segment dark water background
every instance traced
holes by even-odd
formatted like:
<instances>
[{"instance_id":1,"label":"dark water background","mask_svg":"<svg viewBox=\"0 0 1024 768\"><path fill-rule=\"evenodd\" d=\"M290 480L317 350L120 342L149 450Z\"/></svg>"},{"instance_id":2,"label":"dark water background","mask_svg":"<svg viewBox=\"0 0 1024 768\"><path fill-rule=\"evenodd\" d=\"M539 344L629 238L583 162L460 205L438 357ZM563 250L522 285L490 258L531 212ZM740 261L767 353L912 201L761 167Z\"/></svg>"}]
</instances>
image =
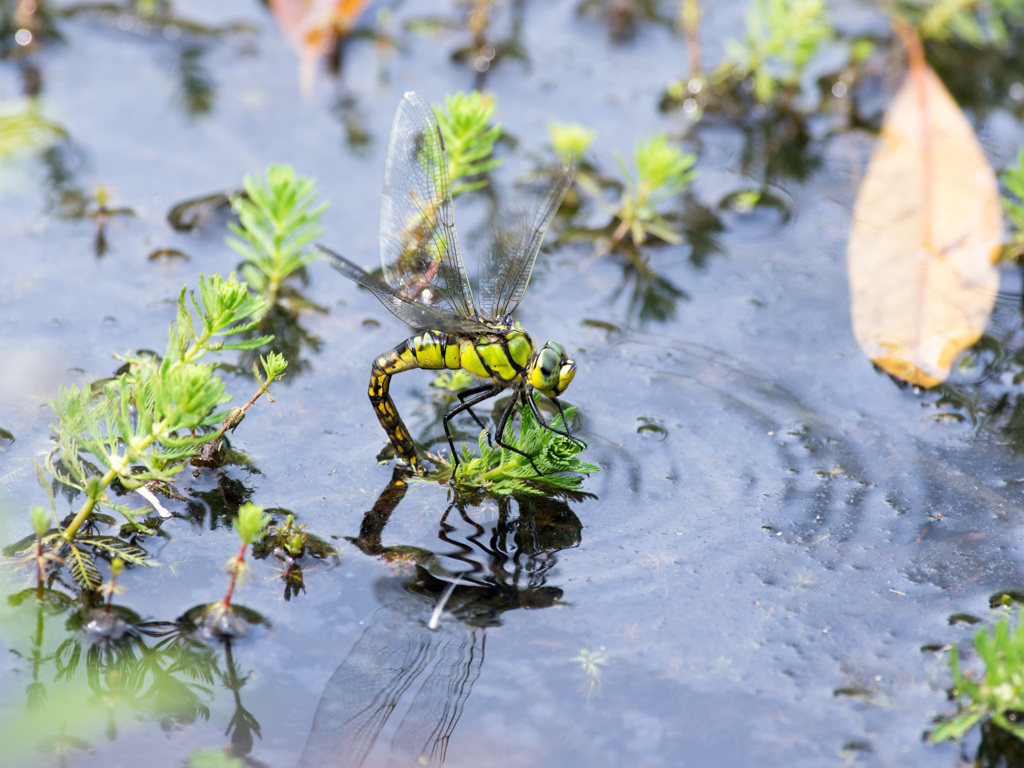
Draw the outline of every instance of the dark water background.
<instances>
[{"instance_id":1,"label":"dark water background","mask_svg":"<svg viewBox=\"0 0 1024 768\"><path fill-rule=\"evenodd\" d=\"M70 766L181 765L193 751L227 744L254 765L411 764L420 753L451 766L954 766L978 751L977 733L962 748L923 740L935 715L950 712L948 656L934 649L969 638L997 592L1024 590L1019 539L1024 473L1011 421L977 414L1001 395L1016 401L1014 350L1020 348L1020 281L1008 271L984 351L940 394L899 388L861 356L850 331L844 251L852 207L884 102L899 81L899 55L878 77L863 127L832 131L831 118L811 118L788 175L755 123L710 117L697 128L681 113L657 109L666 82L687 73L686 45L670 24L641 21L631 42L614 43L602 17L578 17L575 2L499 3L490 28L496 40L516 39L526 59L501 59L485 76L508 135L500 184L550 159L548 121L577 121L599 132L590 157L609 174L640 137L664 131L700 156L685 207L721 223L701 233L712 241L645 249L652 268L681 294L656 306L617 257L590 258L592 243L561 243L544 256L518 315L535 334L566 345L580 369L565 399L578 406L587 459L602 465L582 500L455 504L443 485L414 485L403 495L389 487L391 468L374 460L386 441L365 398L369 361L407 333L375 301L320 263L310 265L305 297L328 311L302 314L287 379L276 387L277 403L259 403L233 439L252 464L184 474L179 485L189 499L149 547L159 566L125 573L119 603L145 618L168 621L223 594L222 564L238 547L229 516L243 499L286 511L339 549L339 565L309 564L304 591L285 601L278 562L263 559L235 599L265 616L273 626L210 654L198 698L208 715L154 695L127 706L86 691L84 668L60 680L53 654L90 641L61 614L25 602L0 606L0 719L15 722L42 684L50 701L80 702L12 758L14 766L49 764L31 746L67 736ZM388 27L399 45L389 57L364 38L349 44L340 81L321 74L309 99L298 92L298 61L261 3L175 2L175 13L207 26L247 25L216 37L141 28L120 16L88 12L58 22L64 41L46 43L33 60L42 77L41 112L69 133L53 150L17 154L0 165L0 425L14 435L0 454L0 541L29 534L28 506L45 502L30 462L50 448L48 398L61 386L111 376L119 352L163 348L180 288L238 267L219 217L194 235L175 232L165 218L175 202L237 186L243 176L282 161L315 178L330 206L323 241L370 268L375 264L379 193L388 129L403 91L415 89L432 101L475 85L474 73L451 55L470 41L458 6L398 3ZM978 130L995 168L1006 167L1024 140L1006 72L985 75L994 95L978 108ZM417 439L438 439L446 400L415 371L394 381L395 400ZM107 227L108 252L96 255L94 222L63 215L62 202L99 184L136 213ZM701 35L708 64L721 60L725 38L741 36L745 3L708 4ZM765 179L786 208L738 216L720 201ZM837 23L849 33L888 35L886 23L868 4L835 7ZM15 101L24 89L18 64L0 63L0 103ZM438 630L426 627L439 596L458 580ZM404 23L427 15L454 22L415 34ZM227 380L238 400L253 389L244 371ZM9 594L29 585L23 570L4 571ZM459 221L472 228L474 202L455 202ZM158 248L180 249L189 259L148 260ZM370 25L385 3L372 3L362 22Z\"/></svg>"}]
</instances>

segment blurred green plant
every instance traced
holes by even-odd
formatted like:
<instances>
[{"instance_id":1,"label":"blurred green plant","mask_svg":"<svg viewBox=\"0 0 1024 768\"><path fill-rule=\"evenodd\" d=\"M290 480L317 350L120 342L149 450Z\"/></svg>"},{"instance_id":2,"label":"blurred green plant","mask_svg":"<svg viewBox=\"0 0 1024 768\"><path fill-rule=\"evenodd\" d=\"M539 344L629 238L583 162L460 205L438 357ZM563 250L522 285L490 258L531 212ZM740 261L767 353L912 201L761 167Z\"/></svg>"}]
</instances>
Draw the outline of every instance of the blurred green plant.
<instances>
[{"instance_id":1,"label":"blurred green plant","mask_svg":"<svg viewBox=\"0 0 1024 768\"><path fill-rule=\"evenodd\" d=\"M1020 260L1024 255L1024 147L1019 152L1016 166L1007 169L1001 178L1007 192L1002 198L1002 205L1010 224L1010 241L1004 249L1000 258L1005 261Z\"/></svg>"},{"instance_id":2,"label":"blurred green plant","mask_svg":"<svg viewBox=\"0 0 1024 768\"><path fill-rule=\"evenodd\" d=\"M68 138L67 132L59 125L47 119L40 114L37 98L13 102L0 101L0 160L25 150L49 146L54 143Z\"/></svg>"},{"instance_id":3,"label":"blurred green plant","mask_svg":"<svg viewBox=\"0 0 1024 768\"><path fill-rule=\"evenodd\" d=\"M900 5L914 22L923 38L943 41L958 40L977 48L987 47L1004 48L1011 42L1011 27L1018 26L1024 21L1024 0L926 0L906 0Z\"/></svg>"},{"instance_id":4,"label":"blurred green plant","mask_svg":"<svg viewBox=\"0 0 1024 768\"><path fill-rule=\"evenodd\" d=\"M635 246L641 246L650 235L672 244L682 243L682 235L659 213L659 206L682 193L696 174L692 168L697 157L676 147L668 146L666 135L660 134L638 142L634 153L635 175L630 172L621 156L617 159L626 182L619 205L613 214L619 223L611 235L611 248L629 234Z\"/></svg>"},{"instance_id":5,"label":"blurred green plant","mask_svg":"<svg viewBox=\"0 0 1024 768\"><path fill-rule=\"evenodd\" d=\"M439 124L448 160L448 171L453 197L487 186L486 178L465 182L461 180L479 176L501 165L501 159L493 157L494 144L501 136L502 128L500 124L489 126L495 111L495 100L493 96L485 96L476 90L467 94L462 92L446 96L444 108L433 106Z\"/></svg>"},{"instance_id":6,"label":"blurred green plant","mask_svg":"<svg viewBox=\"0 0 1024 768\"><path fill-rule=\"evenodd\" d=\"M314 179L297 175L291 165L271 164L262 178L247 174L243 183L245 194L232 198L232 206L240 221L240 225L230 222L229 227L236 237L227 239L227 244L247 261L241 266L243 276L252 288L271 306L278 303L284 281L317 257L315 253L305 251L306 247L322 234L320 220L329 204L325 202L313 208L317 195Z\"/></svg>"},{"instance_id":7,"label":"blurred green plant","mask_svg":"<svg viewBox=\"0 0 1024 768\"><path fill-rule=\"evenodd\" d=\"M549 133L553 149L564 164L576 159L580 159L596 138L597 132L577 123L563 123L551 122L549 126Z\"/></svg>"},{"instance_id":8,"label":"blurred green plant","mask_svg":"<svg viewBox=\"0 0 1024 768\"><path fill-rule=\"evenodd\" d=\"M521 404L516 405L521 419L518 436L510 418L502 441L527 455L488 444L489 432L481 432L478 444L480 455L475 455L468 446L462 445L462 455L452 477L452 463L443 457L438 457L437 462L443 469L431 479L444 480L451 478L455 487L462 492L482 491L496 496L519 495L536 495L579 490L583 479L579 473L590 474L600 471L598 465L579 460L576 456L586 448L584 444L556 433L538 423L531 409ZM568 427L559 414L552 419L551 427L564 431ZM565 420L571 423L575 415L575 408L565 408Z\"/></svg>"},{"instance_id":9,"label":"blurred green plant","mask_svg":"<svg viewBox=\"0 0 1024 768\"><path fill-rule=\"evenodd\" d=\"M1017 626L1011 629L1009 617L1000 617L992 629L982 628L974 636L974 651L985 666L984 678L976 682L961 670L959 649L955 646L950 649L950 663L954 680L954 695L970 700L957 715L938 724L929 737L934 741L959 740L978 723L989 721L1024 741L1024 725L1018 721L1018 714L1024 711L1024 627L1018 615Z\"/></svg>"},{"instance_id":10,"label":"blurred green plant","mask_svg":"<svg viewBox=\"0 0 1024 768\"><path fill-rule=\"evenodd\" d=\"M463 369L444 370L436 376L431 383L431 386L451 392L458 392L472 385L476 379L469 373Z\"/></svg>"},{"instance_id":11,"label":"blurred green plant","mask_svg":"<svg viewBox=\"0 0 1024 768\"><path fill-rule=\"evenodd\" d=\"M758 102L765 104L774 101L781 88L796 88L806 65L834 35L825 0L754 0L746 17L746 37L741 41L731 39L726 41L726 51L731 63L732 75L741 80L750 77L753 83L753 93Z\"/></svg>"}]
</instances>

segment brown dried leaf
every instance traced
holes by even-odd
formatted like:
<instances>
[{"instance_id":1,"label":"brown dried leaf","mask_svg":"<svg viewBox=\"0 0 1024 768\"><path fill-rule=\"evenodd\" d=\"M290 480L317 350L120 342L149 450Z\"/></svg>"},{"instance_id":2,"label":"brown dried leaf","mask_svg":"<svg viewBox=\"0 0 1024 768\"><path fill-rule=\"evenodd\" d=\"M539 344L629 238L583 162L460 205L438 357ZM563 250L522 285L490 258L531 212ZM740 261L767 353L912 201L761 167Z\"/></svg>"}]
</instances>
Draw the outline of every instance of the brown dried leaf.
<instances>
[{"instance_id":1,"label":"brown dried leaf","mask_svg":"<svg viewBox=\"0 0 1024 768\"><path fill-rule=\"evenodd\" d=\"M1002 240L1002 222L997 180L968 121L936 75L911 46L911 68L890 107L855 205L853 227L847 248L853 330L858 343L869 358L887 372L920 386L933 387L946 379L957 356L981 337L994 304L999 276L994 260Z\"/></svg>"}]
</instances>

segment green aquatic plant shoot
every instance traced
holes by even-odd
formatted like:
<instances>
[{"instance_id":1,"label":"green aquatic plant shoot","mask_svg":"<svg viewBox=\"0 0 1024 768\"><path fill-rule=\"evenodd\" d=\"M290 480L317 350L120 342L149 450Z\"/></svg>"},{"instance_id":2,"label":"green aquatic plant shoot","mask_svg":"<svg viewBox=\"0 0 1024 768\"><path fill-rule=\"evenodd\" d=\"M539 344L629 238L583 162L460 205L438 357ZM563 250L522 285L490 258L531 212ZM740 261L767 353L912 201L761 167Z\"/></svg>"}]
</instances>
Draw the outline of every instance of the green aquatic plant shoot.
<instances>
[{"instance_id":1,"label":"green aquatic plant shoot","mask_svg":"<svg viewBox=\"0 0 1024 768\"><path fill-rule=\"evenodd\" d=\"M926 3L919 1L902 4L914 16L916 12L921 14L917 26L922 37L940 41L959 40L977 48L988 47L1005 48L1011 41L1011 27L1019 26L1024 18L1024 0L935 0Z\"/></svg>"},{"instance_id":2,"label":"green aquatic plant shoot","mask_svg":"<svg viewBox=\"0 0 1024 768\"><path fill-rule=\"evenodd\" d=\"M738 79L752 78L754 95L758 102L765 104L774 101L780 89L796 87L807 64L834 35L825 0L754 0L746 18L746 38L742 41L726 40L726 50L732 65L732 75Z\"/></svg>"},{"instance_id":3,"label":"green aquatic plant shoot","mask_svg":"<svg viewBox=\"0 0 1024 768\"><path fill-rule=\"evenodd\" d=\"M696 156L668 144L666 135L661 134L638 142L634 155L636 174L631 173L620 156L619 163L625 178L625 187L615 215L619 222L611 237L612 248L629 233L635 246L642 245L651 235L672 244L682 243L682 236L674 226L667 221L659 211L659 206L682 193L695 176L694 165Z\"/></svg>"},{"instance_id":4,"label":"green aquatic plant shoot","mask_svg":"<svg viewBox=\"0 0 1024 768\"><path fill-rule=\"evenodd\" d=\"M291 165L271 164L262 178L247 174L243 183L246 194L232 199L232 208L239 217L241 225L229 222L229 227L236 237L227 239L227 244L247 261L240 269L248 284L270 305L278 303L285 280L317 257L305 248L322 234L320 220L328 206L326 202L314 208L317 194L314 179L297 175Z\"/></svg>"},{"instance_id":5,"label":"green aquatic plant shoot","mask_svg":"<svg viewBox=\"0 0 1024 768\"><path fill-rule=\"evenodd\" d=\"M229 586L221 603L222 608L226 610L230 608L233 594L236 587L241 585L251 574L251 568L245 559L246 548L252 545L258 543L264 535L271 521L271 517L265 513L262 507L251 502L247 502L239 508L235 521L235 528L242 542L239 552L235 557L229 558L223 569L230 574Z\"/></svg>"},{"instance_id":6,"label":"green aquatic plant shoot","mask_svg":"<svg viewBox=\"0 0 1024 768\"><path fill-rule=\"evenodd\" d=\"M976 681L961 670L959 649L955 646L950 649L950 663L954 680L954 694L959 697L967 697L968 702L957 715L938 724L929 737L934 741L963 738L971 728L984 721L989 721L1024 741L1024 725L1017 720L1017 713L1024 711L1024 625L1018 615L1017 626L1011 629L1009 617L1000 617L993 629L983 628L974 635L974 650L985 667L984 677Z\"/></svg>"},{"instance_id":7,"label":"green aquatic plant shoot","mask_svg":"<svg viewBox=\"0 0 1024 768\"><path fill-rule=\"evenodd\" d=\"M227 279L217 275L200 278L199 296L179 294L177 315L170 328L167 349L163 359L140 355L123 356L126 370L101 385L60 387L50 405L56 416L55 432L56 446L37 467L40 483L47 493L54 525L40 532L45 516L33 507L32 520L36 533L4 550L9 557L32 553L41 584L44 572L51 572L67 563L74 582L87 589L99 589L103 579L97 565L97 552L108 559L119 558L126 564L143 565L149 563L144 549L115 536L99 535L93 528L94 517L105 509L122 514L136 530L149 530L135 519L136 511L118 499L123 490L140 492L163 514L167 514L148 487L166 487L205 444L223 435L214 428L227 415L218 409L231 398L213 363L196 362L211 352L254 349L272 340L269 336L244 339L231 338L254 329L267 305L232 275ZM62 527L50 478L85 497L70 521ZM283 375L286 363L280 355L263 357L264 375L256 374L259 391L247 406Z\"/></svg>"},{"instance_id":8,"label":"green aquatic plant shoot","mask_svg":"<svg viewBox=\"0 0 1024 768\"><path fill-rule=\"evenodd\" d=\"M597 136L597 132L577 123L563 123L551 122L549 126L549 134L553 149L563 163L567 163L582 157Z\"/></svg>"},{"instance_id":9,"label":"green aquatic plant shoot","mask_svg":"<svg viewBox=\"0 0 1024 768\"><path fill-rule=\"evenodd\" d=\"M433 107L441 132L448 161L448 175L452 185L452 197L487 186L486 178L465 182L461 180L483 174L500 166L501 159L493 157L494 144L501 136L502 128L500 124L490 125L496 107L494 97L472 90L469 94L461 92L446 96L444 109Z\"/></svg>"},{"instance_id":10,"label":"green aquatic plant shoot","mask_svg":"<svg viewBox=\"0 0 1024 768\"><path fill-rule=\"evenodd\" d=\"M452 462L440 456L436 461L443 469L436 477L441 480L451 478L455 487L463 491L481 491L498 496L515 495L542 495L555 492L580 490L584 474L599 472L599 466L576 458L586 446L540 425L530 408L518 403L520 426L518 436L510 418L503 438L504 442L516 450L491 445L490 434L487 430L479 434L479 455L475 455L466 444L462 446L462 455L452 474ZM550 425L555 429L565 431L574 418L576 408L566 407L564 422L561 415L554 417Z\"/></svg>"},{"instance_id":11,"label":"green aquatic plant shoot","mask_svg":"<svg viewBox=\"0 0 1024 768\"><path fill-rule=\"evenodd\" d=\"M1006 214L1010 224L1010 241L1004 249L1001 255L1001 259L1006 261L1019 260L1024 256L1024 147L1018 154L1016 165L1007 169L1001 177L1003 183L1007 191L1002 198L1003 209Z\"/></svg>"}]
</instances>

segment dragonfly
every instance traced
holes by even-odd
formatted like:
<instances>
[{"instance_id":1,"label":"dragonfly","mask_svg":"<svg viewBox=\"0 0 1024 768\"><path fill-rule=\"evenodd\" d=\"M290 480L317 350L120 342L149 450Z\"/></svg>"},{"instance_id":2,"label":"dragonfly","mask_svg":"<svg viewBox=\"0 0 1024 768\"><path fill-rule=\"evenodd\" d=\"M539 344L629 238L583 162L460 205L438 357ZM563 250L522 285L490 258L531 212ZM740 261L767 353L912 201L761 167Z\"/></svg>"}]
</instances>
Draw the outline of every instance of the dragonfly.
<instances>
[{"instance_id":1,"label":"dragonfly","mask_svg":"<svg viewBox=\"0 0 1024 768\"><path fill-rule=\"evenodd\" d=\"M372 292L387 309L413 329L416 333L373 360L368 391L370 402L399 459L419 475L422 469L416 447L389 393L392 376L411 369L464 370L484 381L458 393L459 404L446 413L442 422L453 456L453 470L459 463L450 427L453 417L466 411L485 432L487 428L472 408L509 390L513 395L498 420L495 439L498 445L525 457L540 475L531 456L502 440L517 401L530 408L540 425L581 445L586 445L571 434L559 397L573 380L577 367L561 345L550 340L540 346L511 316L523 297L546 231L572 181L574 168L570 161L555 174L533 211L517 211L504 215L493 225L489 245L481 251L479 282L480 305L476 304L456 235L447 156L438 122L429 103L415 92L406 92L396 112L386 154L379 229L382 280L321 244L316 247L338 272ZM542 417L533 396L534 390L548 397L557 407L566 429L558 429Z\"/></svg>"}]
</instances>

